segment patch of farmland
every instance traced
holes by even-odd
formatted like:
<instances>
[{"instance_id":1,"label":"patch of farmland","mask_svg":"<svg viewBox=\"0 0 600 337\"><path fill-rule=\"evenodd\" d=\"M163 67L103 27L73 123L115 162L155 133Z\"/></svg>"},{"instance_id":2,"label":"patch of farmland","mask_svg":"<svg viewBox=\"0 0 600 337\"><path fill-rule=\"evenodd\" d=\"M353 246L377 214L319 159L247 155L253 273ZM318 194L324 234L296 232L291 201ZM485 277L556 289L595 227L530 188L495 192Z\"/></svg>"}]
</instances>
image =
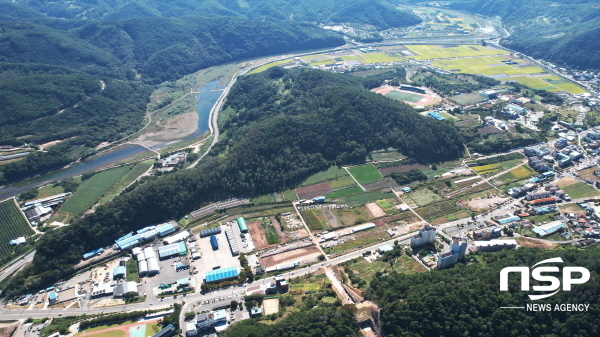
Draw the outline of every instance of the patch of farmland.
<instances>
[{"instance_id":1,"label":"patch of farmland","mask_svg":"<svg viewBox=\"0 0 600 337\"><path fill-rule=\"evenodd\" d=\"M600 192L589 185L581 182L576 183L568 186L561 188L573 199L596 196L600 195Z\"/></svg>"},{"instance_id":2,"label":"patch of farmland","mask_svg":"<svg viewBox=\"0 0 600 337\"><path fill-rule=\"evenodd\" d=\"M409 165L401 165L383 168L380 169L381 174L386 175L393 173L407 172L413 169L421 169L428 168L428 166L427 165L417 164L413 164Z\"/></svg>"},{"instance_id":3,"label":"patch of farmland","mask_svg":"<svg viewBox=\"0 0 600 337\"><path fill-rule=\"evenodd\" d=\"M300 199L310 199L318 196L322 196L327 195L332 193L333 191L328 183L324 182L325 183L321 183L304 187L297 188L296 193Z\"/></svg>"},{"instance_id":4,"label":"patch of farmland","mask_svg":"<svg viewBox=\"0 0 600 337\"><path fill-rule=\"evenodd\" d=\"M18 207L14 199L12 198L0 203L0 256L5 256L12 252L13 248L9 245L9 241L22 236L27 237L33 235L34 232L29 223Z\"/></svg>"},{"instance_id":5,"label":"patch of farmland","mask_svg":"<svg viewBox=\"0 0 600 337\"><path fill-rule=\"evenodd\" d=\"M372 202L377 200L384 199L394 198L396 196L392 193L384 193L377 191L372 191L374 192L369 192L358 194L351 195L343 198L350 207L354 206L363 205L369 202Z\"/></svg>"},{"instance_id":6,"label":"patch of farmland","mask_svg":"<svg viewBox=\"0 0 600 337\"><path fill-rule=\"evenodd\" d=\"M130 168L128 165L121 167L107 170L97 173L90 178L83 182L76 192L66 201L60 209L61 211L79 215L83 213L97 203L104 194L108 190L129 172Z\"/></svg>"},{"instance_id":7,"label":"patch of farmland","mask_svg":"<svg viewBox=\"0 0 600 337\"><path fill-rule=\"evenodd\" d=\"M124 189L129 185L134 182L137 178L148 170L153 164L155 160L149 160L138 163L134 166L119 182L112 186L105 196L100 199L100 202L108 202L117 195Z\"/></svg>"},{"instance_id":8,"label":"patch of farmland","mask_svg":"<svg viewBox=\"0 0 600 337\"><path fill-rule=\"evenodd\" d=\"M363 185L366 191L371 191L380 190L386 188L392 188L399 187L395 180L390 177L384 177L384 178L374 182L366 184Z\"/></svg>"},{"instance_id":9,"label":"patch of farmland","mask_svg":"<svg viewBox=\"0 0 600 337\"><path fill-rule=\"evenodd\" d=\"M336 198L340 198L355 194L361 193L364 191L359 186L355 186L353 187L339 190L335 192L326 195L326 198L331 199Z\"/></svg>"},{"instance_id":10,"label":"patch of farmland","mask_svg":"<svg viewBox=\"0 0 600 337\"><path fill-rule=\"evenodd\" d=\"M361 206L359 207L347 208L337 209L333 209L332 211L342 223L345 226L351 226L355 225L369 221L373 219L373 217L366 207Z\"/></svg>"},{"instance_id":11,"label":"patch of farmland","mask_svg":"<svg viewBox=\"0 0 600 337\"><path fill-rule=\"evenodd\" d=\"M345 170L336 166L330 166L327 170L319 172L307 178L300 186L302 187L316 184L336 179L343 177L349 176L348 172Z\"/></svg>"},{"instance_id":12,"label":"patch of farmland","mask_svg":"<svg viewBox=\"0 0 600 337\"><path fill-rule=\"evenodd\" d=\"M411 192L410 195L411 199L415 201L420 207L422 207L435 202L439 201L444 199L442 197L426 188L421 188Z\"/></svg>"},{"instance_id":13,"label":"patch of farmland","mask_svg":"<svg viewBox=\"0 0 600 337\"><path fill-rule=\"evenodd\" d=\"M371 164L363 164L365 165L356 166L348 168L348 170L352 175L360 184L364 184L372 182L381 179L382 177L381 173Z\"/></svg>"},{"instance_id":14,"label":"patch of farmland","mask_svg":"<svg viewBox=\"0 0 600 337\"><path fill-rule=\"evenodd\" d=\"M327 217L323 214L321 210L315 209L313 210L304 210L300 211L303 218L310 229L314 231L317 230L321 230L332 229L327 220Z\"/></svg>"}]
</instances>

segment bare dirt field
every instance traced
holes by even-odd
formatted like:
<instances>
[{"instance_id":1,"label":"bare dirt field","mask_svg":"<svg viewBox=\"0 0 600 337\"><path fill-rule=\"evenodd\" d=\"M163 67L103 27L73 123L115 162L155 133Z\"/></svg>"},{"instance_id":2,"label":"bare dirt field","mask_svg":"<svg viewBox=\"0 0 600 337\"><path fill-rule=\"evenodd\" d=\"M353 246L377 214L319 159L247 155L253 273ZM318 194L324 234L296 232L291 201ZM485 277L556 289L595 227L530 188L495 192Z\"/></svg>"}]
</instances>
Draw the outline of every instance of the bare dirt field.
<instances>
[{"instance_id":1,"label":"bare dirt field","mask_svg":"<svg viewBox=\"0 0 600 337\"><path fill-rule=\"evenodd\" d=\"M191 111L176 116L165 121L162 121L158 123L147 132L140 136L136 141L150 147L167 141L180 139L192 134L197 130L199 117L197 112Z\"/></svg>"},{"instance_id":2,"label":"bare dirt field","mask_svg":"<svg viewBox=\"0 0 600 337\"><path fill-rule=\"evenodd\" d=\"M418 222L420 223L415 223L402 226L398 227L398 228L396 231L397 235L403 235L417 230L422 227L425 223L423 222Z\"/></svg>"},{"instance_id":3,"label":"bare dirt field","mask_svg":"<svg viewBox=\"0 0 600 337\"><path fill-rule=\"evenodd\" d=\"M299 261L311 261L316 259L322 252L315 246L311 246L304 248L298 249L275 255L271 256L261 259L261 264L266 267L276 265L285 262L298 260Z\"/></svg>"},{"instance_id":4,"label":"bare dirt field","mask_svg":"<svg viewBox=\"0 0 600 337\"><path fill-rule=\"evenodd\" d=\"M386 215L385 211L383 211L383 209L375 203L374 202L372 203L368 203L365 205L374 218L378 218L382 217Z\"/></svg>"},{"instance_id":5,"label":"bare dirt field","mask_svg":"<svg viewBox=\"0 0 600 337\"><path fill-rule=\"evenodd\" d=\"M497 205L496 203L502 203L510 199L510 198L495 196L491 198L481 197L465 202L466 206L472 211L477 212L481 212L489 209Z\"/></svg>"},{"instance_id":6,"label":"bare dirt field","mask_svg":"<svg viewBox=\"0 0 600 337\"><path fill-rule=\"evenodd\" d=\"M557 244L540 241L535 239L520 237L516 238L516 240L519 245L523 247L532 248L537 248L544 249L553 248L557 246Z\"/></svg>"},{"instance_id":7,"label":"bare dirt field","mask_svg":"<svg viewBox=\"0 0 600 337\"><path fill-rule=\"evenodd\" d=\"M321 183L304 187L296 188L296 192L300 200L301 199L310 199L319 196L321 196L332 193L333 191L328 183L324 182L325 183Z\"/></svg>"},{"instance_id":8,"label":"bare dirt field","mask_svg":"<svg viewBox=\"0 0 600 337\"><path fill-rule=\"evenodd\" d=\"M259 221L251 221L247 223L247 224L251 237L254 243L257 250L260 250L270 246L267 241L266 236L265 230L261 225Z\"/></svg>"},{"instance_id":9,"label":"bare dirt field","mask_svg":"<svg viewBox=\"0 0 600 337\"><path fill-rule=\"evenodd\" d=\"M280 240L280 244L286 243L287 241L288 235L284 232L281 229L280 223L277 220L275 216L270 216L270 219L273 226L278 235Z\"/></svg>"},{"instance_id":10,"label":"bare dirt field","mask_svg":"<svg viewBox=\"0 0 600 337\"><path fill-rule=\"evenodd\" d=\"M569 177L566 177L561 179L556 182L557 185L562 188L568 186L575 184L579 182L577 179Z\"/></svg>"},{"instance_id":11,"label":"bare dirt field","mask_svg":"<svg viewBox=\"0 0 600 337\"><path fill-rule=\"evenodd\" d=\"M417 164L413 164L411 165L402 165L389 167L380 169L380 171L384 176L392 173L399 172L405 172L409 171L413 169L423 169L429 167L426 165Z\"/></svg>"},{"instance_id":12,"label":"bare dirt field","mask_svg":"<svg viewBox=\"0 0 600 337\"><path fill-rule=\"evenodd\" d=\"M263 300L263 315L268 315L276 313L279 311L279 299L277 298L273 298L271 299L267 299Z\"/></svg>"},{"instance_id":13,"label":"bare dirt field","mask_svg":"<svg viewBox=\"0 0 600 337\"><path fill-rule=\"evenodd\" d=\"M595 182L596 181L600 181L600 178L593 173L599 169L595 166L590 168L578 171L578 173L581 179L584 180L588 180L588 179Z\"/></svg>"}]
</instances>

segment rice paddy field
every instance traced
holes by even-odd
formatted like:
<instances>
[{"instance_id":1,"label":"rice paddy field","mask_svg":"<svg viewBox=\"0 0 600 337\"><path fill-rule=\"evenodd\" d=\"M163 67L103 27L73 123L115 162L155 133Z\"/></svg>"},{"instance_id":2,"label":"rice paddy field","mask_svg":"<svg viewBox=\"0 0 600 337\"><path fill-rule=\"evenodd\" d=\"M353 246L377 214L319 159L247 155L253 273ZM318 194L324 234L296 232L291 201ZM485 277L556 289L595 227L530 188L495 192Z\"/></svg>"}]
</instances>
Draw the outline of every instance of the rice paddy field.
<instances>
[{"instance_id":1,"label":"rice paddy field","mask_svg":"<svg viewBox=\"0 0 600 337\"><path fill-rule=\"evenodd\" d=\"M445 48L441 46L419 45L405 45L416 56L407 56L418 60L429 59L437 59L431 63L437 67L454 72L489 76L501 81L516 81L534 89L553 91L564 91L574 94L578 94L586 92L583 88L549 73L544 69L531 64L527 61L509 56L506 51L489 47L477 46L457 46Z\"/></svg>"},{"instance_id":2,"label":"rice paddy field","mask_svg":"<svg viewBox=\"0 0 600 337\"><path fill-rule=\"evenodd\" d=\"M310 65L320 65L344 61L358 61L363 64L385 63L402 61L401 58L384 53L372 52L374 53L358 53L350 55L329 54L325 54L309 55L300 58L306 62Z\"/></svg>"}]
</instances>

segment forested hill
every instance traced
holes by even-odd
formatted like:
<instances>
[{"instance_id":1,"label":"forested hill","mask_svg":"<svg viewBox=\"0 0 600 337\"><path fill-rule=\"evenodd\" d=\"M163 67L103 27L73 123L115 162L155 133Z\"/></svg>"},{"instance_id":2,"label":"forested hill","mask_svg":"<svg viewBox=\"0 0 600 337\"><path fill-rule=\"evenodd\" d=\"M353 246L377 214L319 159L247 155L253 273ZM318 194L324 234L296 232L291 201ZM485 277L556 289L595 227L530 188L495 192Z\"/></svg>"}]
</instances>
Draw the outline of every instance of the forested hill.
<instances>
[{"instance_id":1,"label":"forested hill","mask_svg":"<svg viewBox=\"0 0 600 337\"><path fill-rule=\"evenodd\" d=\"M142 18L111 22L76 24L77 28L61 29L20 21L31 15L39 24L67 20L45 19L25 11L6 11L0 22L0 87L4 105L0 112L0 143L18 146L25 143L38 145L55 140L63 140L62 144L53 146L48 153L36 153L22 160L4 165L0 169L0 183L11 182L43 171L58 168L91 153L99 143L119 139L134 132L140 125L146 112L146 104L152 88L147 85L175 79L204 68L241 59L300 50L339 46L344 44L343 38L336 33L307 24L259 22L241 18ZM106 90L100 92L102 79L106 85ZM13 21L7 19L10 14L17 16Z\"/></svg>"},{"instance_id":2,"label":"forested hill","mask_svg":"<svg viewBox=\"0 0 600 337\"><path fill-rule=\"evenodd\" d=\"M366 295L381 306L382 328L391 336L427 337L432 336L479 336L483 337L502 336L508 337L527 336L568 336L591 337L600 335L598 320L600 313L600 285L599 281L600 263L597 249L565 249L541 250L521 247L517 250L482 254L474 258L467 254L468 259L475 261L467 267L459 264L450 269L409 275L393 272L387 275L374 278ZM540 293L519 291L520 283L516 273L510 275L508 292L499 291L500 269L510 266L533 266L536 262L560 256L565 263L552 264L561 268L565 266L582 266L590 271L590 280L585 284L573 286L571 291L561 291L546 299L531 301L527 295ZM563 304L589 304L589 310L582 312L554 311L555 306ZM551 304L552 310L532 312L521 309L503 309L499 307L520 307L534 303L540 305ZM581 277L576 274L572 277Z\"/></svg>"},{"instance_id":3,"label":"forested hill","mask_svg":"<svg viewBox=\"0 0 600 337\"><path fill-rule=\"evenodd\" d=\"M600 0L533 0L529 1L513 0L470 0L451 2L450 8L459 9L494 17L500 17L511 34L509 38L502 40L503 45L537 58L543 58L564 65L580 68L600 69L600 43L596 37L600 32Z\"/></svg>"},{"instance_id":4,"label":"forested hill","mask_svg":"<svg viewBox=\"0 0 600 337\"><path fill-rule=\"evenodd\" d=\"M111 21L142 17L171 17L194 16L210 17L237 16L249 18L255 20L278 22L290 21L320 23L329 23L352 22L372 25L383 29L391 27L404 27L421 23L421 18L409 12L396 9L399 2L387 0L254 0L242 1L220 0L178 0L166 1L144 0L137 1L117 0L106 2L102 2L83 0L64 0L54 1L48 0L34 1L16 0L52 18L79 19L85 19ZM18 10L18 14L32 16L33 14Z\"/></svg>"},{"instance_id":5,"label":"forested hill","mask_svg":"<svg viewBox=\"0 0 600 337\"><path fill-rule=\"evenodd\" d=\"M369 79L308 69L285 70L275 67L264 72L240 78L228 96L227 118L221 131L229 137L219 141L207 158L198 168L176 172L141 185L132 191L122 194L109 203L97 208L94 212L66 227L47 232L36 244L37 253L33 265L13 280L4 293L10 296L24 290L25 278L30 289L37 288L68 273L84 251L111 244L115 238L145 225L178 218L206 203L234 196L249 197L295 187L307 177L334 164L346 164L364 161L367 151L396 146L405 154L422 162L435 162L455 159L463 155L462 139L452 123L434 120L420 115L407 105L371 92L364 88Z\"/></svg>"},{"instance_id":6,"label":"forested hill","mask_svg":"<svg viewBox=\"0 0 600 337\"><path fill-rule=\"evenodd\" d=\"M136 74L140 74L145 83L157 83L178 78L203 68L240 59L299 50L338 46L344 44L343 38L337 34L311 25L293 23L281 24L253 21L240 18L214 18L185 17L181 18L140 18L115 22L93 23L74 29L66 31L29 23L17 22L0 23L3 37L0 41L0 62L32 62L67 66L95 74L120 78L134 79Z\"/></svg>"}]
</instances>

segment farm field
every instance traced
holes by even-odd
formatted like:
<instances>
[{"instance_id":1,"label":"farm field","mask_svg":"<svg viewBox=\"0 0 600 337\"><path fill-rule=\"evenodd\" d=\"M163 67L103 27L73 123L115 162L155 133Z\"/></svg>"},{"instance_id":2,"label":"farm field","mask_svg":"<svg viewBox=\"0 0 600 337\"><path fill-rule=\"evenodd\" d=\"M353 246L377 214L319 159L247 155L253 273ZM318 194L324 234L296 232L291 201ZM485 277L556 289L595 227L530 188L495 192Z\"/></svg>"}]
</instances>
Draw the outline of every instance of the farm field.
<instances>
[{"instance_id":1,"label":"farm field","mask_svg":"<svg viewBox=\"0 0 600 337\"><path fill-rule=\"evenodd\" d=\"M9 241L22 236L30 236L35 234L28 221L21 212L13 198L0 203L0 256L10 254L13 250L9 243Z\"/></svg>"},{"instance_id":2,"label":"farm field","mask_svg":"<svg viewBox=\"0 0 600 337\"><path fill-rule=\"evenodd\" d=\"M462 45L449 47L437 45L405 45L406 48L416 55L414 56L406 56L409 58L413 58L417 60L459 57L476 56L483 56L494 55L509 54L506 51L489 47L485 47L480 45Z\"/></svg>"},{"instance_id":3,"label":"farm field","mask_svg":"<svg viewBox=\"0 0 600 337\"><path fill-rule=\"evenodd\" d=\"M524 179L528 178L536 173L535 171L527 165L523 165L508 172L496 178L496 180L500 181L505 184Z\"/></svg>"},{"instance_id":4,"label":"farm field","mask_svg":"<svg viewBox=\"0 0 600 337\"><path fill-rule=\"evenodd\" d=\"M426 188L421 188L411 192L407 195L421 207L422 207L427 205L444 199L442 197Z\"/></svg>"},{"instance_id":5,"label":"farm field","mask_svg":"<svg viewBox=\"0 0 600 337\"><path fill-rule=\"evenodd\" d=\"M344 187L356 185L356 184L353 178L349 175L343 177L332 180L329 181L329 184L332 189L336 189Z\"/></svg>"},{"instance_id":6,"label":"farm field","mask_svg":"<svg viewBox=\"0 0 600 337\"><path fill-rule=\"evenodd\" d=\"M265 231L268 244L275 244L280 242L280 239L269 217L263 217L256 219L256 220L260 221L261 225L264 229Z\"/></svg>"},{"instance_id":7,"label":"farm field","mask_svg":"<svg viewBox=\"0 0 600 337\"><path fill-rule=\"evenodd\" d=\"M364 184L376 181L382 178L381 173L373 166L369 164L363 164L365 165L356 166L348 168L348 170L352 175L360 184Z\"/></svg>"},{"instance_id":8,"label":"farm field","mask_svg":"<svg viewBox=\"0 0 600 337\"><path fill-rule=\"evenodd\" d=\"M600 192L592 187L586 184L581 182L576 183L568 186L561 187L572 199L575 199L600 195Z\"/></svg>"},{"instance_id":9,"label":"farm field","mask_svg":"<svg viewBox=\"0 0 600 337\"><path fill-rule=\"evenodd\" d=\"M328 222L326 217L321 210L304 210L300 212L306 223L311 230L321 230L332 229Z\"/></svg>"},{"instance_id":10,"label":"farm field","mask_svg":"<svg viewBox=\"0 0 600 337\"><path fill-rule=\"evenodd\" d=\"M365 61L361 63L371 64L374 63L382 63L393 62L402 61L402 59L397 57L382 53L367 53L365 54L360 54L360 55L364 60Z\"/></svg>"},{"instance_id":11,"label":"farm field","mask_svg":"<svg viewBox=\"0 0 600 337\"><path fill-rule=\"evenodd\" d=\"M485 177L493 176L495 174L502 172L520 164L523 162L521 159L515 159L513 160L503 161L498 163L479 166L471 167L472 170Z\"/></svg>"},{"instance_id":12,"label":"farm field","mask_svg":"<svg viewBox=\"0 0 600 337\"><path fill-rule=\"evenodd\" d=\"M288 190L281 192L281 194L283 198L284 201L292 201L297 200L297 198L295 190L291 189L293 190Z\"/></svg>"},{"instance_id":13,"label":"farm field","mask_svg":"<svg viewBox=\"0 0 600 337\"><path fill-rule=\"evenodd\" d=\"M363 279L367 282L367 286L375 276L376 273L385 270L396 271L402 273L408 274L427 271L425 267L424 267L413 259L403 254L403 255L389 262L385 262L380 258L372 262L371 263L362 258L355 259L343 264L348 266L350 270L354 271Z\"/></svg>"},{"instance_id":14,"label":"farm field","mask_svg":"<svg viewBox=\"0 0 600 337\"><path fill-rule=\"evenodd\" d=\"M563 90L573 94L578 94L586 92L584 89L576 85L551 74L544 69L532 64L525 60L510 60L517 64L506 64L501 61L509 61L505 57L501 55L491 56L442 60L438 60L431 62L435 66L450 71L471 74L475 74L489 76L502 81L512 80L532 88L553 91L559 91ZM455 57L473 56L468 50L467 53ZM436 58L443 58L441 55Z\"/></svg>"},{"instance_id":15,"label":"farm field","mask_svg":"<svg viewBox=\"0 0 600 337\"><path fill-rule=\"evenodd\" d=\"M141 175L147 171L153 164L155 160L146 160L135 165L123 178L110 188L108 192L98 202L108 202L134 181Z\"/></svg>"},{"instance_id":16,"label":"farm field","mask_svg":"<svg viewBox=\"0 0 600 337\"><path fill-rule=\"evenodd\" d=\"M258 73L266 70L272 67L273 67L288 63L293 61L293 59L287 59L285 60L268 63L257 68L248 73L251 74Z\"/></svg>"},{"instance_id":17,"label":"farm field","mask_svg":"<svg viewBox=\"0 0 600 337\"><path fill-rule=\"evenodd\" d=\"M342 223L345 226L351 226L355 225L369 221L374 218L364 205L359 207L348 208L340 209L336 209L332 210L332 211Z\"/></svg>"},{"instance_id":18,"label":"farm field","mask_svg":"<svg viewBox=\"0 0 600 337\"><path fill-rule=\"evenodd\" d=\"M312 185L331 180L338 179L344 177L349 177L350 179L348 172L345 170L336 166L332 166L324 171L319 172L307 178L300 186L307 186Z\"/></svg>"},{"instance_id":19,"label":"farm field","mask_svg":"<svg viewBox=\"0 0 600 337\"><path fill-rule=\"evenodd\" d=\"M364 191L358 186L340 190L327 195L326 194L326 198L340 198L355 194L361 193Z\"/></svg>"},{"instance_id":20,"label":"farm field","mask_svg":"<svg viewBox=\"0 0 600 337\"><path fill-rule=\"evenodd\" d=\"M117 168L111 169L97 173L82 183L78 190L66 201L60 209L61 212L66 212L77 215L81 214L90 208L101 199L104 193L108 190L129 172L131 166L124 166Z\"/></svg>"},{"instance_id":21,"label":"farm field","mask_svg":"<svg viewBox=\"0 0 600 337\"><path fill-rule=\"evenodd\" d=\"M395 195L392 193L383 193L379 191L372 191L374 192L369 192L358 194L351 195L343 198L350 207L354 206L363 205L369 202L373 202L382 199L386 199L395 198Z\"/></svg>"},{"instance_id":22,"label":"farm field","mask_svg":"<svg viewBox=\"0 0 600 337\"><path fill-rule=\"evenodd\" d=\"M320 65L333 63L343 61L358 61L363 64L385 63L402 61L402 58L401 58L383 53L364 53L348 55L341 55L333 53L329 54L324 54L310 55L301 57L302 60L309 63L309 65Z\"/></svg>"}]
</instances>

